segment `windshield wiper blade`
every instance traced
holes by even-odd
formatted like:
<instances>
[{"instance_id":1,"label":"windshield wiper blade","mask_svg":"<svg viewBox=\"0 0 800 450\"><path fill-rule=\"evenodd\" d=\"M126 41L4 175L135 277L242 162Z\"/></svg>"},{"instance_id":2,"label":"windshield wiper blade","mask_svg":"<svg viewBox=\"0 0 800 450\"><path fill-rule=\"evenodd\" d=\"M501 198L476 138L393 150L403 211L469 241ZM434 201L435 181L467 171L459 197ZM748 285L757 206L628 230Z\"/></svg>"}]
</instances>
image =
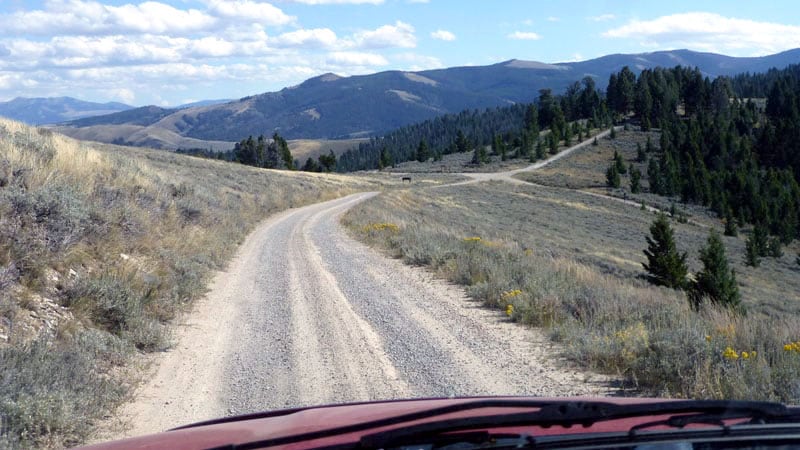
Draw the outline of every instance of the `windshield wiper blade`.
<instances>
[{"instance_id":1,"label":"windshield wiper blade","mask_svg":"<svg viewBox=\"0 0 800 450\"><path fill-rule=\"evenodd\" d=\"M687 414L700 413L705 421L713 418L719 421L734 418L749 418L755 420L769 420L784 417L791 412L786 406L778 403L734 401L670 401L629 405L601 402L566 401L550 403L533 412L529 412L450 419L413 425L363 436L358 447L368 449L394 447L396 442L424 442L425 437L463 430L520 426L538 426L542 427L561 426L565 428L578 425L588 427L595 423L634 417L668 415L677 423Z\"/></svg>"}]
</instances>

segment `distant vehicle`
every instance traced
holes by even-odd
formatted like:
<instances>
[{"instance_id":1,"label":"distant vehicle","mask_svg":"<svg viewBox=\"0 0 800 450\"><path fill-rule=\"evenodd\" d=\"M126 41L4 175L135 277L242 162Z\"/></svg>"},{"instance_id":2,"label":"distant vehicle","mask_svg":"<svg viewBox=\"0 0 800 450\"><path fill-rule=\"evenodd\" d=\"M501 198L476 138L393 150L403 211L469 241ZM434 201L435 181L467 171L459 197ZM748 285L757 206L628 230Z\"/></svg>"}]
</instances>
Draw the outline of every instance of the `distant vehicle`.
<instances>
[{"instance_id":1,"label":"distant vehicle","mask_svg":"<svg viewBox=\"0 0 800 450\"><path fill-rule=\"evenodd\" d=\"M96 449L247 449L270 448L293 449L400 449L404 450L529 448L562 449L611 449L628 448L643 449L800 448L800 408L765 402L674 400L631 398L549 398L524 397L478 397L372 402L290 409L226 418L194 424L158 434L86 447Z\"/></svg>"}]
</instances>

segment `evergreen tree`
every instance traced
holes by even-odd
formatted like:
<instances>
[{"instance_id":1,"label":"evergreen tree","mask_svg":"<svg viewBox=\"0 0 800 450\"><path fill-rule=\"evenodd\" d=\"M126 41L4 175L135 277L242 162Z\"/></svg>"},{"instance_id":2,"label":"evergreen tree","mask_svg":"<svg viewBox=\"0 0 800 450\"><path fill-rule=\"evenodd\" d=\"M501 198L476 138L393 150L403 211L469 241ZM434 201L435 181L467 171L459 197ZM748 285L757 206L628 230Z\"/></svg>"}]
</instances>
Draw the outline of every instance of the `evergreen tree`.
<instances>
[{"instance_id":1,"label":"evergreen tree","mask_svg":"<svg viewBox=\"0 0 800 450\"><path fill-rule=\"evenodd\" d=\"M470 146L469 142L463 132L459 129L457 132L456 140L455 141L458 153L464 153L470 151Z\"/></svg>"},{"instance_id":2,"label":"evergreen tree","mask_svg":"<svg viewBox=\"0 0 800 450\"><path fill-rule=\"evenodd\" d=\"M416 152L416 160L419 162L426 162L430 157L430 151L427 143L424 139L419 142Z\"/></svg>"},{"instance_id":3,"label":"evergreen tree","mask_svg":"<svg viewBox=\"0 0 800 450\"><path fill-rule=\"evenodd\" d=\"M656 194L662 194L663 190L663 182L661 176L661 170L658 161L655 160L655 158L650 158L647 171L650 192Z\"/></svg>"},{"instance_id":4,"label":"evergreen tree","mask_svg":"<svg viewBox=\"0 0 800 450\"><path fill-rule=\"evenodd\" d=\"M335 154L332 149L330 149L328 155L320 155L318 158L320 165L325 172L331 172L336 169L337 162L337 158Z\"/></svg>"},{"instance_id":5,"label":"evergreen tree","mask_svg":"<svg viewBox=\"0 0 800 450\"><path fill-rule=\"evenodd\" d=\"M545 148L544 143L542 139L538 139L537 142L535 153L536 160L544 159L546 155L545 154Z\"/></svg>"},{"instance_id":6,"label":"evergreen tree","mask_svg":"<svg viewBox=\"0 0 800 450\"><path fill-rule=\"evenodd\" d=\"M548 135L547 140L548 138L549 152L552 156L558 153L559 141L556 135L556 133L551 130L551 131Z\"/></svg>"},{"instance_id":7,"label":"evergreen tree","mask_svg":"<svg viewBox=\"0 0 800 450\"><path fill-rule=\"evenodd\" d=\"M640 143L637 143L637 156L636 160L641 163L645 162L646 158L646 154Z\"/></svg>"},{"instance_id":8,"label":"evergreen tree","mask_svg":"<svg viewBox=\"0 0 800 450\"><path fill-rule=\"evenodd\" d=\"M610 131L609 136L611 140L616 139L617 135L616 136L616 131L615 127L612 126L610 129Z\"/></svg>"},{"instance_id":9,"label":"evergreen tree","mask_svg":"<svg viewBox=\"0 0 800 450\"><path fill-rule=\"evenodd\" d=\"M380 159L380 166L383 168L391 166L394 166L393 159L386 146L385 148L385 145L382 149Z\"/></svg>"},{"instance_id":10,"label":"evergreen tree","mask_svg":"<svg viewBox=\"0 0 800 450\"><path fill-rule=\"evenodd\" d=\"M755 241L754 236L751 234L746 241L746 248L745 261L746 265L753 267L758 267L760 264L760 257L758 249L758 245Z\"/></svg>"},{"instance_id":11,"label":"evergreen tree","mask_svg":"<svg viewBox=\"0 0 800 450\"><path fill-rule=\"evenodd\" d=\"M280 157L281 162L283 163L283 167L289 170L294 170L294 159L292 155L288 146L288 142L276 132L273 135L273 142L277 147L277 153ZM278 167L277 162L271 167L276 168Z\"/></svg>"},{"instance_id":12,"label":"evergreen tree","mask_svg":"<svg viewBox=\"0 0 800 450\"><path fill-rule=\"evenodd\" d=\"M768 240L769 238L767 229L762 222L757 222L755 225L751 236L753 241L754 247L759 257L769 256L769 244Z\"/></svg>"},{"instance_id":13,"label":"evergreen tree","mask_svg":"<svg viewBox=\"0 0 800 450\"><path fill-rule=\"evenodd\" d=\"M320 172L320 168L319 164L310 157L309 157L305 163L302 168L303 171L310 172Z\"/></svg>"},{"instance_id":14,"label":"evergreen tree","mask_svg":"<svg viewBox=\"0 0 800 450\"><path fill-rule=\"evenodd\" d=\"M621 184L621 178L616 166L613 162L608 168L606 172L606 183L608 187L615 188L619 188Z\"/></svg>"},{"instance_id":15,"label":"evergreen tree","mask_svg":"<svg viewBox=\"0 0 800 450\"><path fill-rule=\"evenodd\" d=\"M479 145L474 148L473 156L471 162L473 164L479 165L488 162L488 155L486 154L486 150L483 145Z\"/></svg>"},{"instance_id":16,"label":"evergreen tree","mask_svg":"<svg viewBox=\"0 0 800 450\"><path fill-rule=\"evenodd\" d=\"M625 174L627 173L627 169L624 160L620 154L615 149L614 154L614 160L613 164L616 166L617 172L621 174Z\"/></svg>"},{"instance_id":17,"label":"evergreen tree","mask_svg":"<svg viewBox=\"0 0 800 450\"><path fill-rule=\"evenodd\" d=\"M712 229L708 236L706 247L700 250L700 259L703 265L702 270L696 274L695 279L692 283L689 292L689 298L694 308L698 309L706 298L717 304L736 310L741 309L741 300L734 271L729 268L724 245L717 231Z\"/></svg>"},{"instance_id":18,"label":"evergreen tree","mask_svg":"<svg viewBox=\"0 0 800 450\"><path fill-rule=\"evenodd\" d=\"M673 233L666 216L662 212L650 227L651 236L646 237L648 247L644 252L649 262L643 264L644 269L648 272L648 277L652 283L682 290L686 285L687 267L686 263L687 253L679 254L676 248Z\"/></svg>"},{"instance_id":19,"label":"evergreen tree","mask_svg":"<svg viewBox=\"0 0 800 450\"><path fill-rule=\"evenodd\" d=\"M639 169L631 165L629 170L630 174L630 184L631 192L635 194L640 192L641 173Z\"/></svg>"},{"instance_id":20,"label":"evergreen tree","mask_svg":"<svg viewBox=\"0 0 800 450\"><path fill-rule=\"evenodd\" d=\"M735 219L732 210L729 206L726 210L725 219L725 227L724 234L727 236L737 236L738 232Z\"/></svg>"}]
</instances>

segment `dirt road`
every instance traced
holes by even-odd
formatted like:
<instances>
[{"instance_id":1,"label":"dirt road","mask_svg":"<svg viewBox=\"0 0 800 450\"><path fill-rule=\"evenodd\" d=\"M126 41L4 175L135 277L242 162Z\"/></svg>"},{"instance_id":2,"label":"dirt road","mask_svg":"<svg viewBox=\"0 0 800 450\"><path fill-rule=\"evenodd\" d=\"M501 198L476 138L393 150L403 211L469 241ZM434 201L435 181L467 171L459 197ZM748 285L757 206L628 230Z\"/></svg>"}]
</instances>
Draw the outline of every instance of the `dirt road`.
<instances>
[{"instance_id":1,"label":"dirt road","mask_svg":"<svg viewBox=\"0 0 800 450\"><path fill-rule=\"evenodd\" d=\"M461 289L435 279L424 271L387 258L346 236L338 221L344 210L376 193L363 193L282 213L264 223L249 236L227 271L216 276L209 293L178 328L175 349L154 359L155 370L134 401L123 408L121 416L130 428L105 437L140 435L203 419L290 406L375 399L486 394L525 394L558 395L601 394L607 391L601 378L563 368L544 336L510 322L499 312L486 310L465 297Z\"/></svg>"}]
</instances>

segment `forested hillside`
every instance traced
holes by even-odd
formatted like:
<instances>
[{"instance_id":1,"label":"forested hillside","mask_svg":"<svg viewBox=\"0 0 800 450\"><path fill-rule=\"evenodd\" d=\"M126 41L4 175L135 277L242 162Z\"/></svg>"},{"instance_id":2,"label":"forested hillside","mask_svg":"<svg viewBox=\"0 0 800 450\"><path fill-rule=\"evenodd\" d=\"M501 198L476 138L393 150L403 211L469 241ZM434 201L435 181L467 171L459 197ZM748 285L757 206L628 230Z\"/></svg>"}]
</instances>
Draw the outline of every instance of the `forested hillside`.
<instances>
[{"instance_id":1,"label":"forested hillside","mask_svg":"<svg viewBox=\"0 0 800 450\"><path fill-rule=\"evenodd\" d=\"M759 242L755 257L780 253L780 243L788 243L800 234L798 215L800 208L800 118L800 66L792 66L786 69L761 75L743 75L731 79L720 77L712 81L702 76L699 71L683 68L644 70L635 80L623 72L612 76L607 99L618 119L633 114L645 129L656 125L661 131L659 150L649 157L647 173L652 192L667 196L680 196L682 201L706 205L726 219L731 234L735 225L754 224L762 236L767 231L777 238L769 243ZM767 96L765 108L761 108L751 99L742 97L765 92Z\"/></svg>"},{"instance_id":2,"label":"forested hillside","mask_svg":"<svg viewBox=\"0 0 800 450\"><path fill-rule=\"evenodd\" d=\"M470 151L492 145L495 152L508 154L504 157L523 157L533 160L543 157L543 149L554 149L562 140L566 144L583 133L585 126L592 128L609 125L610 121L609 109L593 78L587 77L581 81L571 84L563 95L554 95L550 89L539 90L538 104L517 104L510 106L487 109L483 111L467 110L457 114L448 114L416 124L400 128L382 137L372 139L341 155L337 168L341 171L372 169L420 158L419 147L427 147L430 157L437 159L446 154ZM539 145L539 131L545 129L557 131ZM577 119L588 119L586 125L574 123Z\"/></svg>"}]
</instances>

